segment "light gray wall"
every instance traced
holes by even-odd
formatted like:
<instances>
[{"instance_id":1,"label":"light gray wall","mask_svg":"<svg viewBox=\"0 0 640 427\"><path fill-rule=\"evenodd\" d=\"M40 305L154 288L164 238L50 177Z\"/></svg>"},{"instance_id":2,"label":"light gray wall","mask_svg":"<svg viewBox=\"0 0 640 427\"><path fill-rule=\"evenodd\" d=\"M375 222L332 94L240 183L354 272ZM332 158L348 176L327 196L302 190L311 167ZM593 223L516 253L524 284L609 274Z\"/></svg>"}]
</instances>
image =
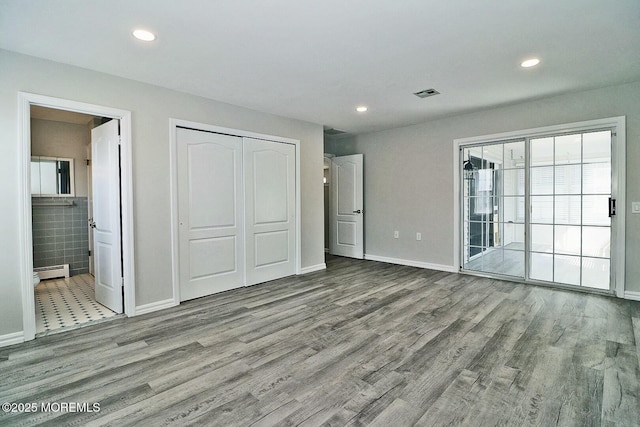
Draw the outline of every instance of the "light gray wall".
<instances>
[{"instance_id":1,"label":"light gray wall","mask_svg":"<svg viewBox=\"0 0 640 427\"><path fill-rule=\"evenodd\" d=\"M20 254L18 249L19 223L19 188L18 91L22 91L132 111L133 191L134 205L136 293L136 306L172 298L171 271L169 141L169 117L301 140L302 267L308 267L324 263L323 224L323 129L321 125L267 114L76 67L0 50L0 147L0 192L8 201L0 212L0 240L2 248L0 259L0 336L22 331L22 310L20 280Z\"/></svg>"},{"instance_id":2,"label":"light gray wall","mask_svg":"<svg viewBox=\"0 0 640 427\"><path fill-rule=\"evenodd\" d=\"M90 142L90 131L87 125L73 124L69 123L38 119L31 119L31 149L32 155L53 157L74 158L74 175L75 197L88 197L87 167L86 165L87 153L87 146Z\"/></svg>"},{"instance_id":3,"label":"light gray wall","mask_svg":"<svg viewBox=\"0 0 640 427\"><path fill-rule=\"evenodd\" d=\"M341 155L364 153L365 207L365 250L366 254L452 266L454 261L453 248L453 234L456 221L453 214L453 143L455 139L617 116L626 116L627 133L626 226L626 290L640 292L640 264L637 259L640 248L640 215L631 215L631 201L640 201L640 82L629 84L576 93L436 120L417 125L342 139L327 140L325 152ZM423 240L418 243L415 239L415 232L421 232ZM400 230L400 239L393 239L393 230Z\"/></svg>"}]
</instances>

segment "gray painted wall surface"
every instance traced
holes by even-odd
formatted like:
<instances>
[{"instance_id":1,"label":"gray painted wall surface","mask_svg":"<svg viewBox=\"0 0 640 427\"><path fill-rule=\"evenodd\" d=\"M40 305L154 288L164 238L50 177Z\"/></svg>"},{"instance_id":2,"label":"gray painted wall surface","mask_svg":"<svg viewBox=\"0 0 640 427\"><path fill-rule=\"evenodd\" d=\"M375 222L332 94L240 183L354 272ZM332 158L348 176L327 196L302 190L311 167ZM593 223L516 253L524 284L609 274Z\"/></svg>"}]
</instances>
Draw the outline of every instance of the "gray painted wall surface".
<instances>
[{"instance_id":1,"label":"gray painted wall surface","mask_svg":"<svg viewBox=\"0 0 640 427\"><path fill-rule=\"evenodd\" d=\"M75 124L38 119L31 119L31 145L32 155L39 156L70 158L74 158L74 173L75 197L84 197L88 196L88 185L86 159L87 159L87 145L90 144L90 130L88 124L84 125Z\"/></svg>"},{"instance_id":2,"label":"gray painted wall surface","mask_svg":"<svg viewBox=\"0 0 640 427\"><path fill-rule=\"evenodd\" d=\"M365 209L365 250L366 254L452 266L454 261L453 248L453 236L456 220L453 214L453 143L455 139L617 116L626 116L627 143L626 148L626 290L640 292L640 264L637 260L640 249L640 215L631 215L631 201L640 201L640 82L575 93L436 120L417 125L335 140L327 140L325 152L341 155L364 153ZM421 232L423 240L419 242L415 239L415 232ZM393 230L400 231L400 239L393 239Z\"/></svg>"},{"instance_id":3,"label":"gray painted wall surface","mask_svg":"<svg viewBox=\"0 0 640 427\"><path fill-rule=\"evenodd\" d=\"M301 140L301 188L302 268L324 263L323 220L323 130L321 125L267 114L85 69L0 50L0 144L2 148L0 159L0 192L7 201L0 213L0 240L2 248L0 259L0 336L22 331L22 309L20 279L20 254L18 249L19 189L18 91L22 91L132 111L133 189L135 236L136 305L143 305L172 298L171 269L169 144L169 117Z\"/></svg>"}]
</instances>

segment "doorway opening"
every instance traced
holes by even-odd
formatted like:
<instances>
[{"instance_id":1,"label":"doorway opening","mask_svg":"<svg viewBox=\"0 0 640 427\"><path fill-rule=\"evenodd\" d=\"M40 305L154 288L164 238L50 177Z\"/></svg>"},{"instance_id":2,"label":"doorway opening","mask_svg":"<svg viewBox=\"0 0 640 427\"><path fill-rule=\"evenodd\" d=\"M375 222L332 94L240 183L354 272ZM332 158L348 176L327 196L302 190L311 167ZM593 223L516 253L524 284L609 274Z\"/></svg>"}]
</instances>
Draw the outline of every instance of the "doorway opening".
<instances>
[{"instance_id":1,"label":"doorway opening","mask_svg":"<svg viewBox=\"0 0 640 427\"><path fill-rule=\"evenodd\" d=\"M25 341L59 330L67 330L115 316L119 313L134 315L133 249L130 112L104 107L20 92L20 133L22 178L20 183L22 199L21 207L22 303ZM112 253L105 252L95 221L96 217L113 219L108 223L117 225L111 239ZM104 141L103 128L120 130L110 140L111 151L107 157L104 143L96 144L95 140ZM111 293L119 295L116 305L104 297L104 283L112 285ZM106 163L118 175L104 173ZM111 269L112 260L117 258L117 266ZM106 277L104 272L116 272Z\"/></svg>"},{"instance_id":2,"label":"doorway opening","mask_svg":"<svg viewBox=\"0 0 640 427\"><path fill-rule=\"evenodd\" d=\"M93 215L93 199L91 153L91 130L113 119L32 105L30 109L31 159L32 237L36 323L36 336L75 328L88 323L93 323L114 317L118 313L102 305L95 297L93 230L89 225Z\"/></svg>"}]
</instances>

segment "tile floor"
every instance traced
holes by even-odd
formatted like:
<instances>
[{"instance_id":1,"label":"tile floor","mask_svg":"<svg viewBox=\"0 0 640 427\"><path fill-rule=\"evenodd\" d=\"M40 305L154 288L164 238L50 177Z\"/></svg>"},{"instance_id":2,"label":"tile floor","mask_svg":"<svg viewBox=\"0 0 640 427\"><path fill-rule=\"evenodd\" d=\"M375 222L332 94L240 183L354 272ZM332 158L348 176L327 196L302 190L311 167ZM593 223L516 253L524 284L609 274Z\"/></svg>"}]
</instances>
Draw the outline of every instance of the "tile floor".
<instances>
[{"instance_id":1,"label":"tile floor","mask_svg":"<svg viewBox=\"0 0 640 427\"><path fill-rule=\"evenodd\" d=\"M36 315L36 334L45 335L52 332L73 329L90 322L95 323L116 316L116 314L95 301L94 278L88 273L66 278L43 280L35 289Z\"/></svg>"}]
</instances>

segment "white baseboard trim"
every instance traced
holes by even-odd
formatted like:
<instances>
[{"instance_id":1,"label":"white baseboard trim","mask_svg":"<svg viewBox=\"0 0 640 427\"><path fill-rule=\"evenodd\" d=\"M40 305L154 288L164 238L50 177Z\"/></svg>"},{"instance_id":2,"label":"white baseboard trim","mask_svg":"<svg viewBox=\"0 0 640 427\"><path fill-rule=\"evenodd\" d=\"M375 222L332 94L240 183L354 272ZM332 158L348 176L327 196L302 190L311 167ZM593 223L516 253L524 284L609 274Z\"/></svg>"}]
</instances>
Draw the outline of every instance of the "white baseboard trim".
<instances>
[{"instance_id":1,"label":"white baseboard trim","mask_svg":"<svg viewBox=\"0 0 640 427\"><path fill-rule=\"evenodd\" d=\"M453 266L447 265L436 264L421 262L419 261L400 259L380 256L369 254L365 254L365 259L368 260L376 261L394 264L410 266L415 267L435 270L455 273L458 272L457 268Z\"/></svg>"},{"instance_id":2,"label":"white baseboard trim","mask_svg":"<svg viewBox=\"0 0 640 427\"><path fill-rule=\"evenodd\" d=\"M630 291L625 291L624 294L624 298L630 300L640 301L640 292Z\"/></svg>"},{"instance_id":3,"label":"white baseboard trim","mask_svg":"<svg viewBox=\"0 0 640 427\"><path fill-rule=\"evenodd\" d=\"M171 299L164 300L143 305L139 306L136 306L135 314L136 316L145 314L176 306L177 305L172 297Z\"/></svg>"},{"instance_id":4,"label":"white baseboard trim","mask_svg":"<svg viewBox=\"0 0 640 427\"><path fill-rule=\"evenodd\" d=\"M326 265L325 263L321 263L313 266L303 267L300 270L299 276L300 275L302 275L318 271L324 270L326 269Z\"/></svg>"},{"instance_id":5,"label":"white baseboard trim","mask_svg":"<svg viewBox=\"0 0 640 427\"><path fill-rule=\"evenodd\" d=\"M24 335L23 331L19 331L21 332L18 332L7 334L0 336L0 347L4 347L7 346L21 343L25 341L24 339Z\"/></svg>"}]
</instances>

